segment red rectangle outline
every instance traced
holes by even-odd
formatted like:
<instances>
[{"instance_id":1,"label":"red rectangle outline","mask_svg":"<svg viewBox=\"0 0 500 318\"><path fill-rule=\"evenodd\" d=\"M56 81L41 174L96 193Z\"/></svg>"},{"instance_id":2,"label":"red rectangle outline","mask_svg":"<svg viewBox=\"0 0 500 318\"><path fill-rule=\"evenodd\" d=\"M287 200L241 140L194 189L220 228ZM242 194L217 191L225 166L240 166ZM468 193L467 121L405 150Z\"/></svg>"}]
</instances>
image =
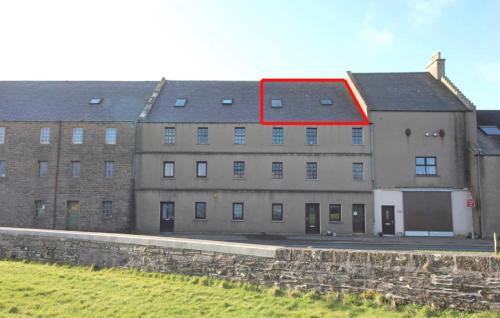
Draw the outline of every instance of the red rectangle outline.
<instances>
[{"instance_id":1,"label":"red rectangle outline","mask_svg":"<svg viewBox=\"0 0 500 318\"><path fill-rule=\"evenodd\" d=\"M339 78L264 78L260 80L260 124L263 125L328 125L351 126L365 126L370 124L369 120L362 108L358 100L354 94L347 80ZM319 121L321 122L313 121L273 121L275 122L264 121L264 87L266 82L332 82L343 83L347 89L363 119L363 121Z\"/></svg>"}]
</instances>

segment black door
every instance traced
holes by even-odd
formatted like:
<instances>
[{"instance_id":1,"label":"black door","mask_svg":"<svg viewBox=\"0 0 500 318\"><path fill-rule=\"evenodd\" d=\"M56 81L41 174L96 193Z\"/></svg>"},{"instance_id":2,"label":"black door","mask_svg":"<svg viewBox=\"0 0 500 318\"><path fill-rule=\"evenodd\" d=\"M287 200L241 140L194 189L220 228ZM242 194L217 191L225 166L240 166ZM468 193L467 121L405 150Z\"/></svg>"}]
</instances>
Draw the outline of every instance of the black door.
<instances>
[{"instance_id":1,"label":"black door","mask_svg":"<svg viewBox=\"0 0 500 318\"><path fill-rule=\"evenodd\" d=\"M173 232L174 230L174 206L175 208L174 202L161 202L160 207L160 232Z\"/></svg>"},{"instance_id":2,"label":"black door","mask_svg":"<svg viewBox=\"0 0 500 318\"><path fill-rule=\"evenodd\" d=\"M395 235L395 229L394 210L394 206L383 206L381 207L382 219L382 233L385 235Z\"/></svg>"},{"instance_id":3,"label":"black door","mask_svg":"<svg viewBox=\"0 0 500 318\"><path fill-rule=\"evenodd\" d=\"M307 234L319 234L320 232L320 219L319 204L306 204L305 211L305 229Z\"/></svg>"},{"instance_id":4,"label":"black door","mask_svg":"<svg viewBox=\"0 0 500 318\"><path fill-rule=\"evenodd\" d=\"M353 233L365 233L365 212L364 205L360 204L353 204L352 207L352 213L353 229Z\"/></svg>"}]
</instances>

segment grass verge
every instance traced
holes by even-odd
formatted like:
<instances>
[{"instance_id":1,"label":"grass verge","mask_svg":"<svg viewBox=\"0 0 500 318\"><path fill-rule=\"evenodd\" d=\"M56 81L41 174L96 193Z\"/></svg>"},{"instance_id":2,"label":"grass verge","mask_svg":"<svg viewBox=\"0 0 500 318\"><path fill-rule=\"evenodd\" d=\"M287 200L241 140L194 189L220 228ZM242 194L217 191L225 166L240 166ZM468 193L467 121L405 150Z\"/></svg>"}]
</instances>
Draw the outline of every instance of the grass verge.
<instances>
[{"instance_id":1,"label":"grass verge","mask_svg":"<svg viewBox=\"0 0 500 318\"><path fill-rule=\"evenodd\" d=\"M332 293L321 295L316 292L302 293L297 291L274 288L265 288L245 283L238 283L203 277L169 274L145 273L134 270L108 269L99 270L95 267L88 267L33 263L6 260L0 262L0 317L302 317L385 317L496 317L500 316L488 312L468 313L446 310L435 310L427 306L408 305L395 308L380 295L375 293L351 294Z\"/></svg>"}]
</instances>

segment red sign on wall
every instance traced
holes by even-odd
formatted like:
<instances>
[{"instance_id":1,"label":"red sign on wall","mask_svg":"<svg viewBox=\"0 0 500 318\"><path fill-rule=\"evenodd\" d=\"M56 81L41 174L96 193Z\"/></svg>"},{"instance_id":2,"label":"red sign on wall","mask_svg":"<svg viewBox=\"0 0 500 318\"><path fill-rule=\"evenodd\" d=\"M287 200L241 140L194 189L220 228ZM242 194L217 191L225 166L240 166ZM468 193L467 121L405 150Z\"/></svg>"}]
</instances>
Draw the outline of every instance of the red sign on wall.
<instances>
[{"instance_id":1,"label":"red sign on wall","mask_svg":"<svg viewBox=\"0 0 500 318\"><path fill-rule=\"evenodd\" d=\"M469 193L467 200L467 207L472 208L474 208L476 205L476 203L471 194Z\"/></svg>"}]
</instances>

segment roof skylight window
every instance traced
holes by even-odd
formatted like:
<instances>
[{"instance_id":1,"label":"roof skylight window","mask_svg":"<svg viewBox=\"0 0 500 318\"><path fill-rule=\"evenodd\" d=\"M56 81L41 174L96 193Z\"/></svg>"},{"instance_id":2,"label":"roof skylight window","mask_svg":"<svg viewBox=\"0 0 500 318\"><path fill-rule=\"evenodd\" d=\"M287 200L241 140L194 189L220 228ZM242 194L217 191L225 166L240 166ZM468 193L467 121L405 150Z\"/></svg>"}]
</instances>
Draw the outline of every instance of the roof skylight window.
<instances>
[{"instance_id":1,"label":"roof skylight window","mask_svg":"<svg viewBox=\"0 0 500 318\"><path fill-rule=\"evenodd\" d=\"M232 105L233 103L233 99L231 98L224 98L224 100L223 98L221 102L222 104L223 105Z\"/></svg>"},{"instance_id":2,"label":"roof skylight window","mask_svg":"<svg viewBox=\"0 0 500 318\"><path fill-rule=\"evenodd\" d=\"M321 99L320 102L321 105L325 106L329 106L333 105L333 100L331 99Z\"/></svg>"},{"instance_id":3,"label":"roof skylight window","mask_svg":"<svg viewBox=\"0 0 500 318\"><path fill-rule=\"evenodd\" d=\"M100 104L102 102L103 98L101 97L94 97L89 100L89 104L94 105Z\"/></svg>"},{"instance_id":4,"label":"roof skylight window","mask_svg":"<svg viewBox=\"0 0 500 318\"><path fill-rule=\"evenodd\" d=\"M500 136L500 129L496 126L480 126L480 128L483 132L485 134L489 136Z\"/></svg>"},{"instance_id":5,"label":"roof skylight window","mask_svg":"<svg viewBox=\"0 0 500 318\"><path fill-rule=\"evenodd\" d=\"M175 102L175 107L183 107L185 106L187 102L187 98L177 98Z\"/></svg>"},{"instance_id":6,"label":"roof skylight window","mask_svg":"<svg viewBox=\"0 0 500 318\"><path fill-rule=\"evenodd\" d=\"M284 105L283 104L281 99L272 99L271 102L271 107L274 108L280 108Z\"/></svg>"}]
</instances>

